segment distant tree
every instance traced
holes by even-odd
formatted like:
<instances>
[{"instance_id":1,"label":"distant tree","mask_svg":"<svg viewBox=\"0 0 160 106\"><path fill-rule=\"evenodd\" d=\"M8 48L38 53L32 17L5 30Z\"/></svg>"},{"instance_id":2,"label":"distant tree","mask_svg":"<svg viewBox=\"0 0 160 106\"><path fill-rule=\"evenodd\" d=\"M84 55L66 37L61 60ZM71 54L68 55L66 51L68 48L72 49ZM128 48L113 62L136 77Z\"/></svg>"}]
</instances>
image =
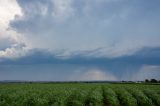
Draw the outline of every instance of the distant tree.
<instances>
[{"instance_id":1,"label":"distant tree","mask_svg":"<svg viewBox=\"0 0 160 106\"><path fill-rule=\"evenodd\" d=\"M147 79L145 79L145 82L148 83L150 81Z\"/></svg>"},{"instance_id":2,"label":"distant tree","mask_svg":"<svg viewBox=\"0 0 160 106\"><path fill-rule=\"evenodd\" d=\"M155 79L151 79L150 82L155 83L159 82Z\"/></svg>"}]
</instances>

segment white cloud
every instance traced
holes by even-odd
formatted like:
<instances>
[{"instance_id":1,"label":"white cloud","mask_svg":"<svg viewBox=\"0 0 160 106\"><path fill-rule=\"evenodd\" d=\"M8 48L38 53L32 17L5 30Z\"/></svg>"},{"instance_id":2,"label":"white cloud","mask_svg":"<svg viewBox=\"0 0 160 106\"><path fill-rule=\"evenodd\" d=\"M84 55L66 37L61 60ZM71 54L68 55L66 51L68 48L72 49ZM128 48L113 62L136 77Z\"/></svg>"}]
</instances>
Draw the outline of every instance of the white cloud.
<instances>
[{"instance_id":1,"label":"white cloud","mask_svg":"<svg viewBox=\"0 0 160 106\"><path fill-rule=\"evenodd\" d=\"M0 27L7 28L8 28L9 22L15 18L15 14L16 15L22 16L21 8L19 6L16 0L0 0Z\"/></svg>"},{"instance_id":2,"label":"white cloud","mask_svg":"<svg viewBox=\"0 0 160 106\"><path fill-rule=\"evenodd\" d=\"M10 22L16 18L14 17L19 17L23 15L23 14L20 7L19 6L16 0L0 0L0 45L1 43L0 50L0 57L15 57L19 56L19 52L21 52L21 48L22 49L26 46L25 43L26 43L25 40L24 36L23 36L19 34L14 30L10 27Z\"/></svg>"},{"instance_id":3,"label":"white cloud","mask_svg":"<svg viewBox=\"0 0 160 106\"><path fill-rule=\"evenodd\" d=\"M106 71L103 71L98 69L94 69L88 70L81 69L76 71L70 76L69 80L84 81L95 81L93 80L102 81L106 80L111 81L116 81L117 79L115 76L110 73Z\"/></svg>"}]
</instances>

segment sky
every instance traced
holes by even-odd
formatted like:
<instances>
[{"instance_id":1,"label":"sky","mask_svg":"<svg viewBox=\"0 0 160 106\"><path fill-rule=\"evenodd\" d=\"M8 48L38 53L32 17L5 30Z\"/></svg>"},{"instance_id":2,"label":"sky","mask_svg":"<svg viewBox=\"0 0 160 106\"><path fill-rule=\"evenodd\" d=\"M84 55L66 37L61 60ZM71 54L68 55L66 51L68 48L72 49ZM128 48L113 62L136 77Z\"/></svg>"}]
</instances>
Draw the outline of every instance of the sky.
<instances>
[{"instance_id":1,"label":"sky","mask_svg":"<svg viewBox=\"0 0 160 106\"><path fill-rule=\"evenodd\" d=\"M158 0L150 1L152 0L0 0L0 80L16 80L39 81L89 81L100 80L115 81L128 80L135 81L155 78L155 79L160 80L160 14L160 1Z\"/></svg>"}]
</instances>

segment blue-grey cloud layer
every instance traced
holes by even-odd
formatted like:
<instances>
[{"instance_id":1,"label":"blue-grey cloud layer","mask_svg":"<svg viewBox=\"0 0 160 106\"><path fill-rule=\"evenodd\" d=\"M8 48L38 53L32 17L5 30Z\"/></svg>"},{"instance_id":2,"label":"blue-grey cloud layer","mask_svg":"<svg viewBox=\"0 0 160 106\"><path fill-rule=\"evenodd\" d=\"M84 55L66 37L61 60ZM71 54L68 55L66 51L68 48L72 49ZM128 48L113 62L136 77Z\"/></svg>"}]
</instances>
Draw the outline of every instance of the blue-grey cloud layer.
<instances>
[{"instance_id":1,"label":"blue-grey cloud layer","mask_svg":"<svg viewBox=\"0 0 160 106\"><path fill-rule=\"evenodd\" d=\"M138 73L142 67L147 66L160 66L160 55L159 57L160 52L160 48L143 48L134 54L129 56L124 56L113 58L98 57L98 58L93 57L89 57L87 58L83 55L78 55L70 57L65 59L52 54L49 52L45 52L42 50L33 50L27 55L16 60L11 60L3 59L0 66L1 71L0 71L3 76L9 77L16 79L15 77L16 75L17 79L22 79L27 80L41 80L45 79L52 80L69 80L65 77L67 76L68 77L77 70L82 69L84 68L85 70L90 69L98 69L106 71L112 73L117 79L118 80L124 80L122 79L129 80L135 80L128 77L136 74L134 73ZM160 70L158 67L157 71L156 71L152 73L153 75L151 76L156 76L157 79L160 79ZM38 77L33 77L37 75L42 76L44 73L44 77L41 79ZM14 73L13 75L9 75L6 73ZM126 72L129 75L124 76ZM151 69L150 67L150 71L154 71ZM29 75L32 74L31 76Z\"/></svg>"}]
</instances>

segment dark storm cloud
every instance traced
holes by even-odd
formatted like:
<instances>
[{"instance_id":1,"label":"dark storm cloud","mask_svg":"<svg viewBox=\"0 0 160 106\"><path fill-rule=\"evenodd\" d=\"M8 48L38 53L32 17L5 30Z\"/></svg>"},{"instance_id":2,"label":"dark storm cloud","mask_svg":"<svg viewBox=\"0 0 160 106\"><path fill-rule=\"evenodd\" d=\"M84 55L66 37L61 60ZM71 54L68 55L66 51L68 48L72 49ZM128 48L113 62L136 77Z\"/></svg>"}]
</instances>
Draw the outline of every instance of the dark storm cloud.
<instances>
[{"instance_id":1,"label":"dark storm cloud","mask_svg":"<svg viewBox=\"0 0 160 106\"><path fill-rule=\"evenodd\" d=\"M131 74L132 73L136 73L143 65L148 65L148 66L152 65L156 65L156 66L160 65L160 48L142 48L134 54L129 56L123 56L114 58L96 57L98 58L92 57L86 57L86 54L77 55L67 58L60 57L47 51L36 49L31 50L26 56L19 58L15 60L3 60L1 63L0 67L4 66L5 65L13 65L11 66L18 65L22 65L20 66L26 65L30 65L30 67L36 67L33 65L47 64L54 65L52 66L61 65L69 65L69 67L65 68L66 69L60 71L60 73L64 73L65 71L70 69L70 68L78 66L79 67L89 67L96 68L104 70L108 70L118 77L122 76L125 72L129 70ZM43 71L46 71L50 68L45 67L47 68ZM51 68L54 70L54 67ZM67 72L69 72L68 70ZM34 73L34 70L33 71Z\"/></svg>"},{"instance_id":2,"label":"dark storm cloud","mask_svg":"<svg viewBox=\"0 0 160 106\"><path fill-rule=\"evenodd\" d=\"M75 64L110 64L114 64L118 63L123 64L135 64L139 65L143 64L150 65L159 65L160 63L160 49L159 47L156 47L152 48L143 48L138 51L135 53L131 55L126 55L118 57L109 58L103 57L95 57L89 56L87 57L88 54L91 53L90 51L79 54L78 53L75 55L69 56L66 58L62 56L58 56L56 53L54 54L46 50L37 49L33 49L24 56L19 58L15 60L11 60L7 62L1 62L1 64L15 64L13 63L20 64L32 64L49 63L54 64L58 63ZM97 52L97 50L95 51L91 51L93 52Z\"/></svg>"}]
</instances>

